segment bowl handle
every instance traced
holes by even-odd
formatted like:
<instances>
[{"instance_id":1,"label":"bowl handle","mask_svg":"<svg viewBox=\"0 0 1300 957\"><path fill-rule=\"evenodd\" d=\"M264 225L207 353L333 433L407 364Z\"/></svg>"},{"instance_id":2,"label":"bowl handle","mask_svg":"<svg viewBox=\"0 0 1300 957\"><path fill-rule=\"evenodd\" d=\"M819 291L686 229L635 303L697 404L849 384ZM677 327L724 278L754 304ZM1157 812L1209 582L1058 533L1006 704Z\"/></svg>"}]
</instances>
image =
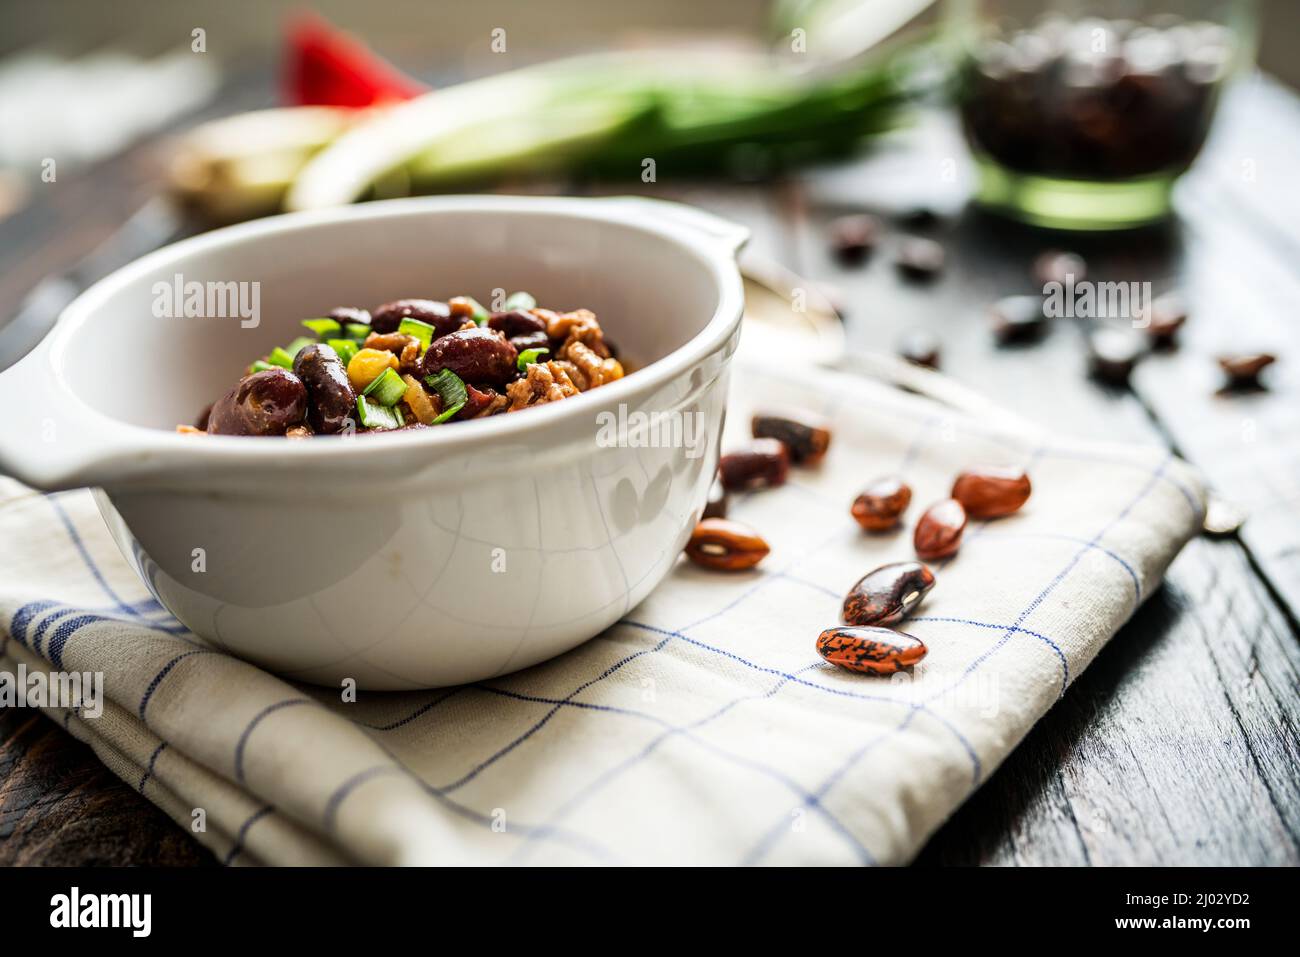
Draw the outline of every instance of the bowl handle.
<instances>
[{"instance_id":1,"label":"bowl handle","mask_svg":"<svg viewBox=\"0 0 1300 957\"><path fill-rule=\"evenodd\" d=\"M635 195L608 197L603 202L610 205L625 207L631 210L642 211L649 216L661 218L702 233L718 242L730 255L736 255L749 240L751 233L749 228L693 206L682 203Z\"/></svg>"},{"instance_id":2,"label":"bowl handle","mask_svg":"<svg viewBox=\"0 0 1300 957\"><path fill-rule=\"evenodd\" d=\"M4 422L0 429L0 473L47 492L98 484L124 470L129 471L131 461L148 458L147 449L125 450L125 443L115 442L111 434L118 426L110 421L91 418L87 410L74 407L75 402L60 385L50 359L50 337L46 338L21 360L0 374L0 408L4 408Z\"/></svg>"}]
</instances>

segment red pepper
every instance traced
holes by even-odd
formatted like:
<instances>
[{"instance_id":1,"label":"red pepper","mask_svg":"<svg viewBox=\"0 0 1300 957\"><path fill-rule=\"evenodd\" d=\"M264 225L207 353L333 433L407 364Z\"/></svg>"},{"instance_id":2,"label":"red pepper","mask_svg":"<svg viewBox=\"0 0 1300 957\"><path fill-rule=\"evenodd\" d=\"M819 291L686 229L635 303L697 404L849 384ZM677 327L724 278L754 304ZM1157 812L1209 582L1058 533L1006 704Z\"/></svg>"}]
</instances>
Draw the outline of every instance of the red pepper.
<instances>
[{"instance_id":1,"label":"red pepper","mask_svg":"<svg viewBox=\"0 0 1300 957\"><path fill-rule=\"evenodd\" d=\"M296 16L290 24L286 40L282 93L283 100L290 105L318 105L359 108L409 99L427 91L428 87L405 75L346 32L337 29L315 14L304 13Z\"/></svg>"}]
</instances>

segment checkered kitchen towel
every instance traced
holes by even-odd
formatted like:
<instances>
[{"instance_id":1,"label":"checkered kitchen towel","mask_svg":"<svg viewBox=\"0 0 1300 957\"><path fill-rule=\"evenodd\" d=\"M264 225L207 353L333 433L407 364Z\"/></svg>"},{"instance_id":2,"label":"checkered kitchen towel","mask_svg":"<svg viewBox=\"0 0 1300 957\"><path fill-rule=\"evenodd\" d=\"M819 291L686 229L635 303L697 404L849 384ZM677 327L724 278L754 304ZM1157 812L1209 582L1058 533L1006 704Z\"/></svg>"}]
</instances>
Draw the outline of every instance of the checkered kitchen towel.
<instances>
[{"instance_id":1,"label":"checkered kitchen towel","mask_svg":"<svg viewBox=\"0 0 1300 957\"><path fill-rule=\"evenodd\" d=\"M43 496L6 481L0 485L0 671L61 669L104 673L107 701L100 716L46 707L126 781L173 817L228 863L501 863L896 864L908 861L937 827L989 775L1158 583L1177 551L1200 527L1204 492L1191 470L1163 449L1075 443L1026 426L967 416L876 382L836 374L796 375L748 368L738 371L727 438L741 441L751 401L824 410L835 422L832 451L819 469L795 470L786 486L733 500L732 515L762 531L773 551L754 573L716 574L682 563L644 604L592 642L546 664L472 686L413 693L361 693L358 703L342 704L337 690L297 686L202 645L150 598L112 545L88 491ZM1020 515L970 526L958 557L935 567L939 582L906 628L929 645L929 656L908 675L879 677L848 674L821 661L813 648L818 632L837 621L843 593L865 570L912 556L909 532L867 536L852 522L848 506L861 485L880 473L901 472L915 489L911 518L947 491L957 470L974 463L1024 464L1035 482L1033 497Z\"/></svg>"}]
</instances>

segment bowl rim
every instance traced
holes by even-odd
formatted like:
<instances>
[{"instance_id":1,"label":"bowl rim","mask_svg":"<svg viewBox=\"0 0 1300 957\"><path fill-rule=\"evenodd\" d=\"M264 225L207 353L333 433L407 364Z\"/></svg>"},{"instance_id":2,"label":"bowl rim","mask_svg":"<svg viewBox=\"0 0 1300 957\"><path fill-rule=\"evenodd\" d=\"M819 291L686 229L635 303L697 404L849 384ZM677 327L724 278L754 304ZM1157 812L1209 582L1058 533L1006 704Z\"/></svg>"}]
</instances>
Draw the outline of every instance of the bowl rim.
<instances>
[{"instance_id":1,"label":"bowl rim","mask_svg":"<svg viewBox=\"0 0 1300 957\"><path fill-rule=\"evenodd\" d=\"M58 386L55 396L67 401L66 414L113 435L112 451L146 452L164 459L178 453L197 466L206 460L219 459L223 465L301 464L320 459L373 458L376 441L386 450L459 452L545 429L594 413L597 408L642 397L694 368L725 345L740 324L743 311L743 284L734 258L748 235L744 228L686 205L641 197L558 197L468 195L395 199L327 209L288 213L213 230L160 248L111 273L86 290L64 309L52 331L36 349ZM500 415L474 422L473 428L425 429L367 437L365 441L262 441L260 437L209 435L199 437L131 423L100 412L79 396L66 377L64 359L79 332L125 286L162 269L178 258L237 245L254 238L282 235L360 220L377 220L457 211L507 213L518 216L563 217L616 224L669 240L704 266L718 293L714 313L699 332L656 361L622 379L570 399L531 409L528 416Z\"/></svg>"}]
</instances>

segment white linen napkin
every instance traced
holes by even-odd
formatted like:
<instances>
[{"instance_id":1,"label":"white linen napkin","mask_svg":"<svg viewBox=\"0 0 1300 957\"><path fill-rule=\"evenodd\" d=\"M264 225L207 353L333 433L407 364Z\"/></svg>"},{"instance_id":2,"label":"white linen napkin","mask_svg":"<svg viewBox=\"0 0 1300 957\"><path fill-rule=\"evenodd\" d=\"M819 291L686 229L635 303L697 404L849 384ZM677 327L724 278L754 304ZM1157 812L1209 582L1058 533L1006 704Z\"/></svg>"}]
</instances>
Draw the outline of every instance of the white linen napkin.
<instances>
[{"instance_id":1,"label":"white linen napkin","mask_svg":"<svg viewBox=\"0 0 1300 957\"><path fill-rule=\"evenodd\" d=\"M728 422L729 443L743 441L752 404L823 411L834 420L833 446L820 468L793 470L788 485L732 499L731 515L765 535L773 550L753 573L715 573L682 562L646 602L594 640L546 664L471 686L414 693L360 692L356 703L343 703L338 689L294 685L204 645L157 605L118 554L87 490L46 496L0 480L0 671L16 678L18 670L102 673L107 700L100 715L46 703L45 711L94 748L108 766L229 863L903 864L1007 755L1153 589L1202 519L1204 492L1195 472L1163 449L1075 442L984 411L974 417L876 382L836 373L790 373L747 364L736 371ZM957 471L978 463L1023 464L1035 490L1020 514L970 525L957 557L934 565L938 583L904 630L923 639L930 653L911 673L884 678L847 673L820 660L813 646L819 631L836 623L844 592L874 566L913 557L910 530L867 536L851 519L848 505L875 475L900 472L915 490L909 520L947 492Z\"/></svg>"}]
</instances>

